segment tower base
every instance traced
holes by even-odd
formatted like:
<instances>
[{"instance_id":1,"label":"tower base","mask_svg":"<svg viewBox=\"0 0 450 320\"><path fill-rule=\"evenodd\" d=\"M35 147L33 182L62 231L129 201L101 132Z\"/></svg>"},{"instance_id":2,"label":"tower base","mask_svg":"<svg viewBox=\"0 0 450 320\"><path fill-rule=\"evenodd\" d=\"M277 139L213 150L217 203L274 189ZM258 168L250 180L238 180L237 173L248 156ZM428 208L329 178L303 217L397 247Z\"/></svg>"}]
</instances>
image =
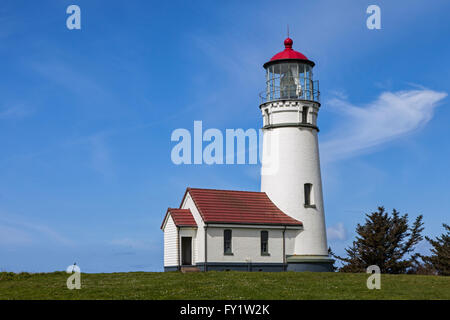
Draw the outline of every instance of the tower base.
<instances>
[{"instance_id":1,"label":"tower base","mask_svg":"<svg viewBox=\"0 0 450 320\"><path fill-rule=\"evenodd\" d=\"M287 271L295 271L300 272L304 271L315 272L333 272L333 265L335 261L327 256L309 255L294 255L290 256L287 256Z\"/></svg>"}]
</instances>

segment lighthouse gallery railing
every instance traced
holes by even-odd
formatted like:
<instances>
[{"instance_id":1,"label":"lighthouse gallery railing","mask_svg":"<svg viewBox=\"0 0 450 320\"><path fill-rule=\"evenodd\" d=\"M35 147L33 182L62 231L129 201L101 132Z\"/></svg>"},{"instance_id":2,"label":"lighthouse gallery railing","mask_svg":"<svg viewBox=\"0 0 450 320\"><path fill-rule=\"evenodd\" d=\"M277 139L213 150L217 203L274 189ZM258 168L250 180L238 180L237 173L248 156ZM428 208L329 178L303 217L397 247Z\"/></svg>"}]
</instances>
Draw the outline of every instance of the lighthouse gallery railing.
<instances>
[{"instance_id":1,"label":"lighthouse gallery railing","mask_svg":"<svg viewBox=\"0 0 450 320\"><path fill-rule=\"evenodd\" d=\"M321 102L320 101L319 80L310 81L306 87L301 85L281 86L270 86L267 90L260 93L261 103L278 100L294 100L298 99L303 100L308 100L317 102Z\"/></svg>"}]
</instances>

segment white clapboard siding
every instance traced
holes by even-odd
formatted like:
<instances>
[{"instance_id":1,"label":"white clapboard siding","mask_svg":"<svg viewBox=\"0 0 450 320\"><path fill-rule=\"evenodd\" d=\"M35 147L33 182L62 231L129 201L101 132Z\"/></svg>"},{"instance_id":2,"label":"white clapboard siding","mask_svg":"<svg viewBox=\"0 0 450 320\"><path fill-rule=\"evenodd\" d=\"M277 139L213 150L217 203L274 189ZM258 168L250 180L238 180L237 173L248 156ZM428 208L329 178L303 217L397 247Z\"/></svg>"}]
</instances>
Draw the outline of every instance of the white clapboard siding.
<instances>
[{"instance_id":1,"label":"white clapboard siding","mask_svg":"<svg viewBox=\"0 0 450 320\"><path fill-rule=\"evenodd\" d=\"M197 230L196 235L194 241L194 261L197 263L205 261L204 252L204 223L198 210L189 193L188 193L185 198L181 208L186 209L190 209L195 221L197 225Z\"/></svg>"},{"instance_id":2,"label":"white clapboard siding","mask_svg":"<svg viewBox=\"0 0 450 320\"><path fill-rule=\"evenodd\" d=\"M228 228L210 227L207 230L207 236L208 262L220 262L241 263L245 262L262 263L283 263L283 229L267 229L262 226L261 228L226 227ZM232 249L233 255L225 255L223 251L223 237L224 229L232 229ZM261 255L261 233L262 229L269 232L268 245L269 255Z\"/></svg>"},{"instance_id":3,"label":"white clapboard siding","mask_svg":"<svg viewBox=\"0 0 450 320\"><path fill-rule=\"evenodd\" d=\"M177 228L171 216L169 214L164 230L164 266L178 266L177 251L178 253L177 242Z\"/></svg>"},{"instance_id":4,"label":"white clapboard siding","mask_svg":"<svg viewBox=\"0 0 450 320\"><path fill-rule=\"evenodd\" d=\"M196 228L184 227L180 227L179 234L180 240L179 244L181 241L182 237L191 237L192 239L192 264L196 264L197 260L197 243L196 238L197 230Z\"/></svg>"}]
</instances>

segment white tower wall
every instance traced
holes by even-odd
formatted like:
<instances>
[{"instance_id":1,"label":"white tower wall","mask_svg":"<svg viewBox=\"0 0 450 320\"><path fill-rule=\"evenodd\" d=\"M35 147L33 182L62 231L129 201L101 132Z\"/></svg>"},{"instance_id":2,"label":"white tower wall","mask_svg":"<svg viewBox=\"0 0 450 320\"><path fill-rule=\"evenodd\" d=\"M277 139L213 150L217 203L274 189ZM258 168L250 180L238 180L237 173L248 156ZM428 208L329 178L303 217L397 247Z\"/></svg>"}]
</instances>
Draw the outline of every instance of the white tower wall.
<instances>
[{"instance_id":1,"label":"white tower wall","mask_svg":"<svg viewBox=\"0 0 450 320\"><path fill-rule=\"evenodd\" d=\"M263 135L263 150L261 180L261 191L266 192L271 200L284 212L303 223L304 228L295 239L294 255L328 255L324 213L321 176L316 122L319 106L316 102L296 100L266 102L260 106L264 120ZM305 206L304 188L307 183L312 184L311 199L311 205ZM303 123L302 113L308 107L307 123Z\"/></svg>"}]
</instances>

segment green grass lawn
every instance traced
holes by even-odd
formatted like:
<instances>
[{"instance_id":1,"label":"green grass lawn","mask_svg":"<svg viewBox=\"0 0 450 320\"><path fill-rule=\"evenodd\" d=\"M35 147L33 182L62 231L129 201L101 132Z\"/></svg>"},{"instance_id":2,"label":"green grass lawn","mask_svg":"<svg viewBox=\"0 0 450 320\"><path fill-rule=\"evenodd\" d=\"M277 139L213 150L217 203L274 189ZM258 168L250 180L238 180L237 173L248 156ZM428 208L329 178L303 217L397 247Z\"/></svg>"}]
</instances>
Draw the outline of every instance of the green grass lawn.
<instances>
[{"instance_id":1,"label":"green grass lawn","mask_svg":"<svg viewBox=\"0 0 450 320\"><path fill-rule=\"evenodd\" d=\"M367 274L362 274L291 272L275 273L253 272L231 272L202 272L182 274L178 272L160 273L141 272L100 274L81 274L81 281L82 286L80 290L67 290L66 283L69 274L62 272L34 274L21 273L23 274L0 273L0 299L450 299L450 277L407 275L381 275L381 290L368 290L366 286Z\"/></svg>"}]
</instances>

